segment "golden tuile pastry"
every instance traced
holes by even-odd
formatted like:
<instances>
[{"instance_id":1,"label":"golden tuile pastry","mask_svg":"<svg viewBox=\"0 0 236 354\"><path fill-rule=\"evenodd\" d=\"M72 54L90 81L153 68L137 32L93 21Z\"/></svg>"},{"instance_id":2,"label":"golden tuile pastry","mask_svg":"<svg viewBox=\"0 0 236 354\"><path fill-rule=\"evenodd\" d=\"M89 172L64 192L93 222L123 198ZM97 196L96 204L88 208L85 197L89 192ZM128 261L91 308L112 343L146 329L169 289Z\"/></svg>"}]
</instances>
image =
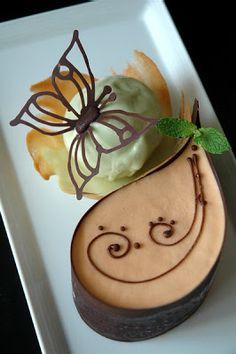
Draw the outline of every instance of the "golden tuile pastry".
<instances>
[{"instance_id":1,"label":"golden tuile pastry","mask_svg":"<svg viewBox=\"0 0 236 354\"><path fill-rule=\"evenodd\" d=\"M45 135L32 129L27 135L27 147L33 159L35 168L46 181L52 176L57 176L59 185L62 191L71 194L75 193L74 188L71 182L67 169L68 151L64 143L62 135L52 136ZM154 169L179 149L183 143L183 140L178 140L167 137L163 137L161 143L141 169L134 176L120 179L115 181L105 181L97 176L90 181L85 188L83 194L90 198L98 199L142 176ZM171 107L169 91L165 80L155 63L145 54L139 51L134 52L135 59L134 63L128 65L122 75L136 79L142 82L151 89L160 105L165 116L171 115ZM61 104L53 100L48 99L44 96L40 101L41 105L62 116L65 114L65 107ZM43 91L55 91L51 82L51 77L31 86L31 91L35 93ZM60 89L70 102L76 93L75 87L65 80L59 83ZM180 117L190 119L191 115L189 105L185 103L184 98L182 94ZM79 81L83 89L83 84L77 76L75 80ZM57 119L52 117L46 117L53 121L57 121ZM84 74L85 79L89 82L89 76ZM66 70L62 74L66 74Z\"/></svg>"}]
</instances>

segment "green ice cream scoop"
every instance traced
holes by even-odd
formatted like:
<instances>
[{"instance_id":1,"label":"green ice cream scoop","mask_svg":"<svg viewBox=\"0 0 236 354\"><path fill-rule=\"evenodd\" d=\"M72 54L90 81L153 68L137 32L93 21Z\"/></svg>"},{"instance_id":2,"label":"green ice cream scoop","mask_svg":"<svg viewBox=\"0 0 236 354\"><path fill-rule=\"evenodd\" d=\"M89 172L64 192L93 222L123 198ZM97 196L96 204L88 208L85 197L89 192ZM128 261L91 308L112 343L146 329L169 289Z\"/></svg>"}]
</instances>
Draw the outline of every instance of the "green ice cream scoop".
<instances>
[{"instance_id":1,"label":"green ice cream scoop","mask_svg":"<svg viewBox=\"0 0 236 354\"><path fill-rule=\"evenodd\" d=\"M161 109L159 104L152 91L145 85L141 82L135 79L122 76L112 76L96 81L95 87L96 97L99 97L106 85L111 86L116 95L116 100L112 102L107 103L101 111L114 110L123 110L129 112L134 112L144 116L158 119L161 115ZM125 177L130 177L140 170L153 151L160 144L161 137L156 128L151 128L150 130L128 145L108 154L102 154L98 177L104 178L110 181ZM95 121L91 125L96 140L105 148L112 148L118 144L118 136L113 130ZM96 166L97 158L97 154L94 143L88 135L85 140L85 148L87 161L91 166ZM146 126L146 122L132 117L124 117L122 114L122 118L138 131L142 130ZM82 110L80 95L76 94L73 98L70 103L78 113ZM76 134L74 130L64 134L64 142L68 150ZM82 156L80 146L77 157L80 168L86 173L88 171L85 166ZM67 111L65 115L67 118L76 119L72 112ZM111 122L121 129L122 124L111 118ZM84 89L84 95L86 98L86 92Z\"/></svg>"}]
</instances>

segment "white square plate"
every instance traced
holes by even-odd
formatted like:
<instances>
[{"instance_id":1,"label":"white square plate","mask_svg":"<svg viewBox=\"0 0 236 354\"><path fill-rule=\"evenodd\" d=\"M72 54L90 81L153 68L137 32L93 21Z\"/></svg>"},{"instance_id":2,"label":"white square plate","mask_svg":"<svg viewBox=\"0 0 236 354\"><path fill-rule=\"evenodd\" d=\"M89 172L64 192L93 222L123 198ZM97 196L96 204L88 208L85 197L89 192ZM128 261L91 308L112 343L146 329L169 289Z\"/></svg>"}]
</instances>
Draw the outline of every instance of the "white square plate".
<instances>
[{"instance_id":1,"label":"white square plate","mask_svg":"<svg viewBox=\"0 0 236 354\"><path fill-rule=\"evenodd\" d=\"M0 24L1 78L0 115L0 182L1 210L11 246L41 347L43 353L69 354L121 353L125 354L158 353L204 353L225 354L236 353L236 286L235 227L232 220L235 215L234 202L236 198L235 185L236 168L232 153L228 153L213 158L225 195L228 208L228 232L224 252L214 284L205 302L193 316L181 325L162 336L147 341L135 343L124 343L112 341L97 334L85 325L76 311L72 297L70 274L70 244L73 231L80 218L94 202L86 198L79 202L73 197L62 193L53 179L49 182L43 181L35 171L25 145L26 127L21 126L14 129L9 126L9 121L14 118L29 96L29 85L49 76L54 66L69 43L74 29L79 29L81 38L89 57L96 78L109 75L111 67L120 72L132 58L133 49L142 50L157 62L168 82L174 106L182 90L192 98L196 97L200 100L202 121L203 125L221 128L197 74L163 2L151 0L126 0L124 4L116 0L100 1L71 7Z\"/></svg>"}]
</instances>

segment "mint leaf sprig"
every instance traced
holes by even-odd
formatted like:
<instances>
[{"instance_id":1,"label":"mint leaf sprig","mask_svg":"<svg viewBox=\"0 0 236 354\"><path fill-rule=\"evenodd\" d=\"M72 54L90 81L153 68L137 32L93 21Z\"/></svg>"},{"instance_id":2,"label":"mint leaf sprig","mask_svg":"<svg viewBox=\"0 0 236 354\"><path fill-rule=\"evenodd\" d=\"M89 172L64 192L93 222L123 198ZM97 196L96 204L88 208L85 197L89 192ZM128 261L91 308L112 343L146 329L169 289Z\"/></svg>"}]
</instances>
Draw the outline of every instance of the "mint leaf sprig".
<instances>
[{"instance_id":1,"label":"mint leaf sprig","mask_svg":"<svg viewBox=\"0 0 236 354\"><path fill-rule=\"evenodd\" d=\"M167 118L163 118L158 121L157 127L161 134L164 135L176 138L185 138L192 137L195 144L199 145L205 150L210 153L215 154L220 154L231 149L231 147L226 137L215 128L199 128L193 123L185 119L179 118L169 117Z\"/></svg>"}]
</instances>

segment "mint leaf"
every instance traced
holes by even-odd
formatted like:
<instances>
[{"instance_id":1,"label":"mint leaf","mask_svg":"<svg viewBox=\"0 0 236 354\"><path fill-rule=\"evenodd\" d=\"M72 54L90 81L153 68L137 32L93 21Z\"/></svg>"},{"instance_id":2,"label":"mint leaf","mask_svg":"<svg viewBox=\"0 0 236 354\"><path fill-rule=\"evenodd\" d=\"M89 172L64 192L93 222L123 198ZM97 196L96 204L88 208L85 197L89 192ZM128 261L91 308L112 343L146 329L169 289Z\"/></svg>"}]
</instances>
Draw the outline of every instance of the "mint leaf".
<instances>
[{"instance_id":1,"label":"mint leaf","mask_svg":"<svg viewBox=\"0 0 236 354\"><path fill-rule=\"evenodd\" d=\"M177 138L186 138L192 136L197 129L196 125L192 123L185 119L176 118L171 117L165 118L164 118L157 122L157 128L160 130L161 134Z\"/></svg>"},{"instance_id":2,"label":"mint leaf","mask_svg":"<svg viewBox=\"0 0 236 354\"><path fill-rule=\"evenodd\" d=\"M207 151L214 154L220 154L231 149L231 147L227 139L224 135L214 128L200 128L198 129L196 125L189 121L185 119L170 117L161 119L157 124L157 127L162 135L164 135L176 138L182 138L193 137L193 141Z\"/></svg>"},{"instance_id":3,"label":"mint leaf","mask_svg":"<svg viewBox=\"0 0 236 354\"><path fill-rule=\"evenodd\" d=\"M227 139L224 135L214 128L199 128L194 134L193 140L196 144L200 145L203 149L211 153L216 154L220 154L224 152L229 150L231 147Z\"/></svg>"}]
</instances>

